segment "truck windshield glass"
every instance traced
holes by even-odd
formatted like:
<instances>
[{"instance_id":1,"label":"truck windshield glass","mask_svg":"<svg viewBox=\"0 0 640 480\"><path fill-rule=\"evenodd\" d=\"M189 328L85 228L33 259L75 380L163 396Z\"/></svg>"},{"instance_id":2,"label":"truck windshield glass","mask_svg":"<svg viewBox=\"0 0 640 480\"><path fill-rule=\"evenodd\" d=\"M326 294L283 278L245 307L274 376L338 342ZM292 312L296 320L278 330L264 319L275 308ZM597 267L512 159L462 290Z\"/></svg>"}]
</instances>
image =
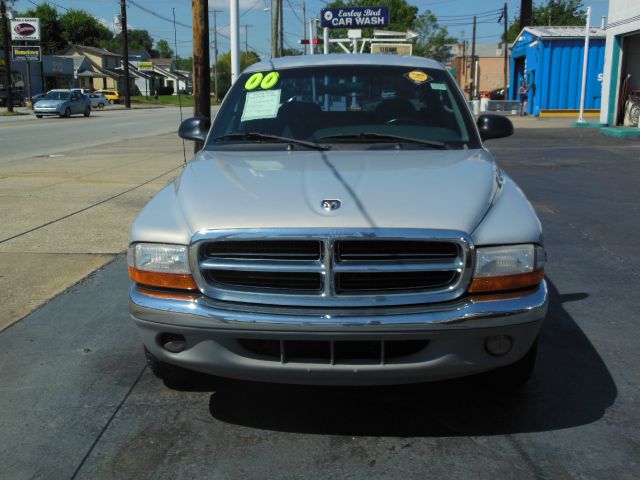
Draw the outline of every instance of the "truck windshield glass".
<instances>
[{"instance_id":1,"label":"truck windshield glass","mask_svg":"<svg viewBox=\"0 0 640 480\"><path fill-rule=\"evenodd\" d=\"M248 136L229 137L234 134L267 134L326 145L348 144L357 148L376 143L402 143L402 138L420 140L425 142L407 142L419 148L443 144L448 148L480 147L471 117L462 97L447 72L441 70L392 66L325 66L283 69L279 71L266 71L242 75L230 91L215 120L207 146L256 142Z\"/></svg>"}]
</instances>

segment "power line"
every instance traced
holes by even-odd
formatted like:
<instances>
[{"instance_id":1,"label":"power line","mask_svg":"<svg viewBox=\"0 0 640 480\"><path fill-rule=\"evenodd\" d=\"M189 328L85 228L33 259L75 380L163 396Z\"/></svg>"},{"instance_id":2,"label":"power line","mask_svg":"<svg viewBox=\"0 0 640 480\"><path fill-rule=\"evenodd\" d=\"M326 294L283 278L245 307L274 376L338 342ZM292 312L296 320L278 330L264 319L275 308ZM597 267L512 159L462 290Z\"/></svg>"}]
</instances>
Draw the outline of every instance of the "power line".
<instances>
[{"instance_id":1,"label":"power line","mask_svg":"<svg viewBox=\"0 0 640 480\"><path fill-rule=\"evenodd\" d=\"M139 5L136 1L132 0L128 0L130 4L144 11L149 14L154 16L158 18L173 24L174 21L148 8ZM188 29L192 30L192 25L185 24L176 20L175 24ZM229 36L219 31L227 26L221 27L216 31L220 36L229 40L231 40ZM249 47L253 50L265 55L266 53L260 50L249 44ZM256 5L263 0L257 0L251 8Z\"/></svg>"}]
</instances>

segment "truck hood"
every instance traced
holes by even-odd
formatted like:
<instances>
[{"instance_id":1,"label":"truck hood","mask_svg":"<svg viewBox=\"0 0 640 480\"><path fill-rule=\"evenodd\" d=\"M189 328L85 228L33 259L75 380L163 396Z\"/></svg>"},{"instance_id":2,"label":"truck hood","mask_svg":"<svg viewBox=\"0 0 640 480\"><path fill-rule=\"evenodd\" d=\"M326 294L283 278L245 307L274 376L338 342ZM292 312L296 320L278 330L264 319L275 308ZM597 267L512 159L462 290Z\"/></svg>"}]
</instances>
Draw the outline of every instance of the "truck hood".
<instances>
[{"instance_id":1,"label":"truck hood","mask_svg":"<svg viewBox=\"0 0 640 480\"><path fill-rule=\"evenodd\" d=\"M205 229L259 228L401 228L448 229L471 233L487 212L498 188L497 168L492 156L485 150L385 150L370 151L232 151L202 151L185 168L181 176L175 183L176 193L185 221L193 233ZM340 200L341 208L327 212L321 207L324 199Z\"/></svg>"}]
</instances>

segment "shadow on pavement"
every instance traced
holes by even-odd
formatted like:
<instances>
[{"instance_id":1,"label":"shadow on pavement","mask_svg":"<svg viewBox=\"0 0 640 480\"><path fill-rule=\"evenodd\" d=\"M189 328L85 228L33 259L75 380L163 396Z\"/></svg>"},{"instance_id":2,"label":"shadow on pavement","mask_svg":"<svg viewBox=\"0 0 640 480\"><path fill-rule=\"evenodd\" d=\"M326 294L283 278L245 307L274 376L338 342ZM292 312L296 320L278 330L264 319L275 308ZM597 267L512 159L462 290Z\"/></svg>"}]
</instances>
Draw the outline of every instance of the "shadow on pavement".
<instances>
[{"instance_id":1,"label":"shadow on pavement","mask_svg":"<svg viewBox=\"0 0 640 480\"><path fill-rule=\"evenodd\" d=\"M587 294L559 295L553 284L549 283L551 304L548 317L541 332L538 360L532 379L522 390L510 393L498 393L483 385L481 377L425 384L384 387L338 387L282 385L221 379L206 380L187 389L211 390L210 414L218 420L247 427L290 432L362 436L426 436L493 435L554 430L587 424L598 420L616 399L617 389L605 365L591 343L564 308L563 303L583 300Z\"/></svg>"}]
</instances>

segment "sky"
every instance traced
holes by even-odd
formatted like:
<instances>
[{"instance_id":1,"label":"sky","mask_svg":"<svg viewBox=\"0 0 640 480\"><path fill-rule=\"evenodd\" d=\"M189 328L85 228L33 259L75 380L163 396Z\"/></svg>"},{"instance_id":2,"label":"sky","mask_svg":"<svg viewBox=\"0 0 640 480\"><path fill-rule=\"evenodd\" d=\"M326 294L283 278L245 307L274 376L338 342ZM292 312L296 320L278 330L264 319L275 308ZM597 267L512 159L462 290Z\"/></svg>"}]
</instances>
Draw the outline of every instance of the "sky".
<instances>
[{"instance_id":1,"label":"sky","mask_svg":"<svg viewBox=\"0 0 640 480\"><path fill-rule=\"evenodd\" d=\"M497 43L504 27L497 23L499 13L492 14L502 8L505 0L408 0L410 4L416 5L421 13L430 9L438 18L440 23L446 26L452 36L470 41L472 34L472 16L479 13L481 19L477 26L477 43ZM183 57L191 56L192 45L191 32L191 0L127 0L127 15L129 28L147 29L155 40L166 39L175 51L173 24L165 19L171 19L175 8L178 54ZM263 57L269 58L270 52L270 10L272 0L240 0L240 32L241 48L245 49L245 29L250 50L256 51ZM48 0L49 4L55 4L60 11L66 8L81 8L108 22L113 22L114 15L120 12L120 0ZM297 42L303 37L302 8L303 0L284 0L284 37L285 47L300 48ZM218 43L219 54L229 50L229 0L209 0L210 9L217 9ZM608 14L608 0L583 0L584 6L592 6L592 24L599 25L601 17ZM326 3L322 0L306 0L307 16L318 15ZM25 10L46 0L15 0L15 10ZM520 0L507 0L509 17L513 18L519 10ZM211 17L209 25L213 28Z\"/></svg>"}]
</instances>

